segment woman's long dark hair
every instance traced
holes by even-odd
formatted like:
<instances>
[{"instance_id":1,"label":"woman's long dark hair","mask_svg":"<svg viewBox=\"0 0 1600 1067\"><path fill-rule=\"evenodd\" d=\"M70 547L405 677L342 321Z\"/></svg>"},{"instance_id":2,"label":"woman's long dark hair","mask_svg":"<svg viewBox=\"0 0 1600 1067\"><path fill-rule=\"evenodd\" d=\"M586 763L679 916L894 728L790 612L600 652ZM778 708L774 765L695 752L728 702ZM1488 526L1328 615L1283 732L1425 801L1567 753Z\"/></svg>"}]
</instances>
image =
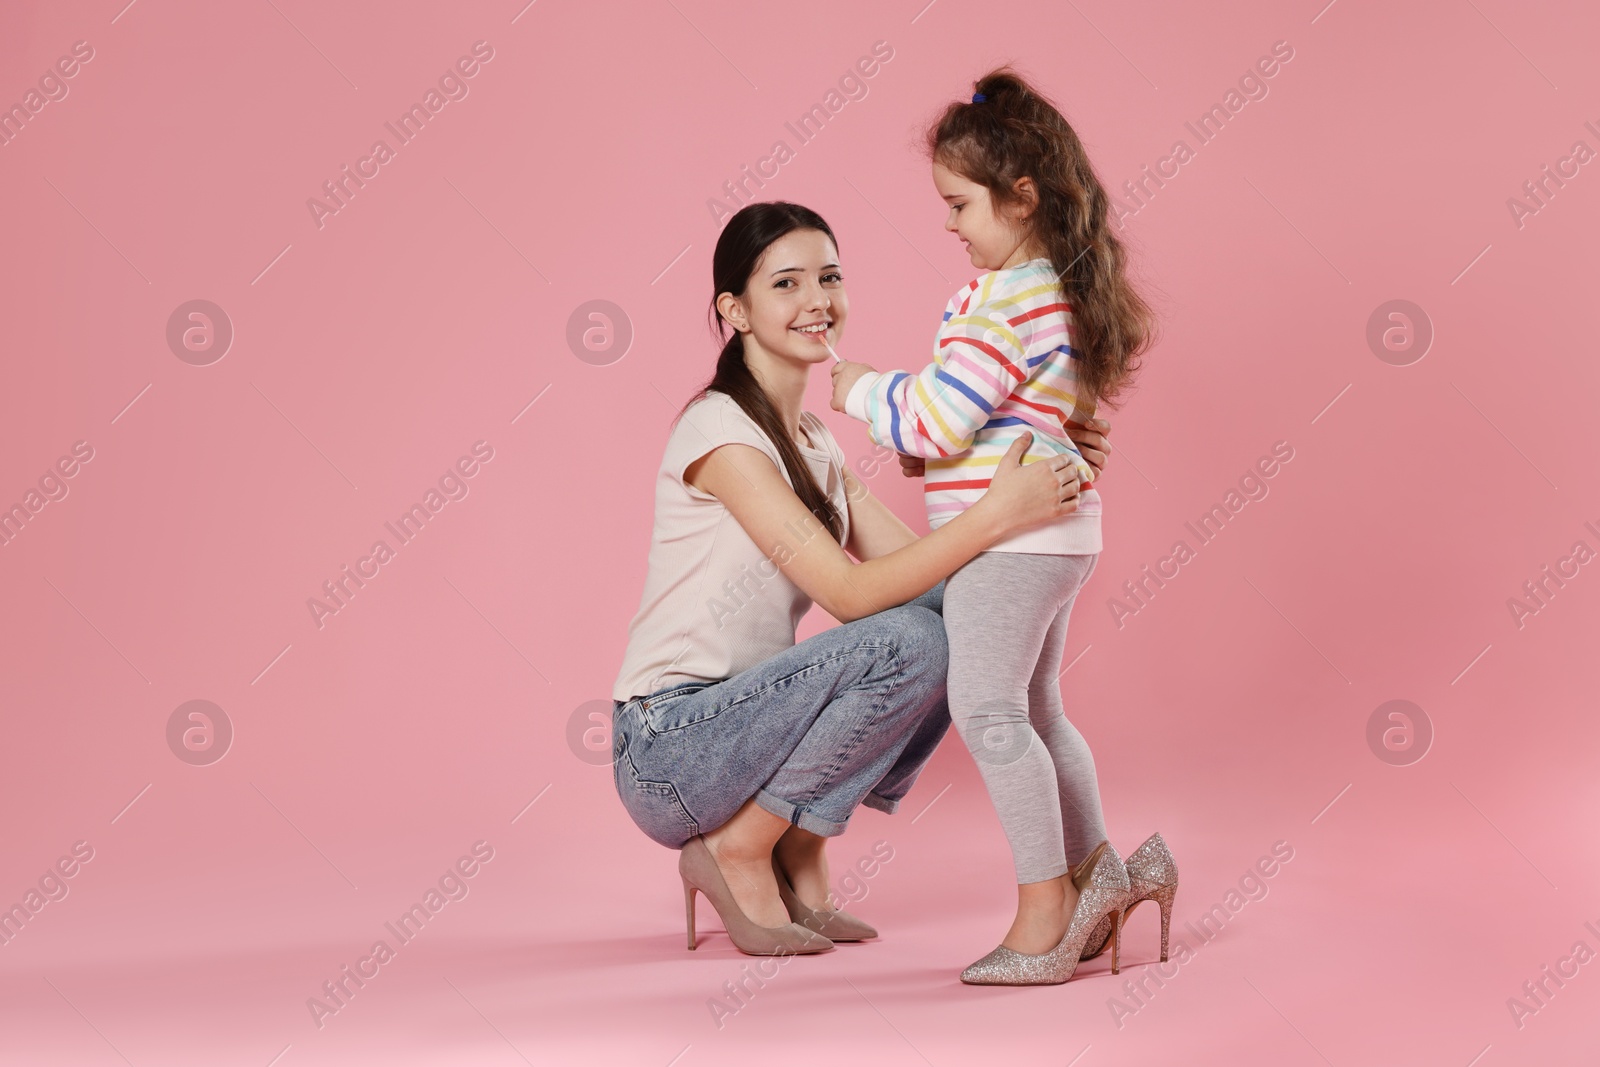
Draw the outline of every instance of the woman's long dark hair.
<instances>
[{"instance_id":1,"label":"woman's long dark hair","mask_svg":"<svg viewBox=\"0 0 1600 1067\"><path fill-rule=\"evenodd\" d=\"M674 421L690 406L714 390L729 395L775 444L799 498L813 515L823 522L836 542L843 536L843 516L816 482L791 435L762 387L748 368L744 356L743 335L735 330L729 338L728 329L717 308L717 298L725 292L742 298L763 254L774 242L796 230L808 229L823 232L838 247L833 231L819 214L801 205L785 202L757 202L746 206L732 216L721 233L713 257L713 293L709 312L714 336L724 341L713 377L680 410Z\"/></svg>"},{"instance_id":2,"label":"woman's long dark hair","mask_svg":"<svg viewBox=\"0 0 1600 1067\"><path fill-rule=\"evenodd\" d=\"M1109 201L1076 133L1052 103L1009 67L1000 67L974 83L983 101L951 103L927 131L925 144L932 160L988 189L994 206L1016 208L1024 205L1013 186L1019 177L1032 177L1039 199L1027 225L1056 270L1072 312L1074 353L1079 357L1078 381L1093 400L1111 403L1139 369L1137 357L1152 344L1155 314L1125 277L1126 252L1107 219Z\"/></svg>"}]
</instances>

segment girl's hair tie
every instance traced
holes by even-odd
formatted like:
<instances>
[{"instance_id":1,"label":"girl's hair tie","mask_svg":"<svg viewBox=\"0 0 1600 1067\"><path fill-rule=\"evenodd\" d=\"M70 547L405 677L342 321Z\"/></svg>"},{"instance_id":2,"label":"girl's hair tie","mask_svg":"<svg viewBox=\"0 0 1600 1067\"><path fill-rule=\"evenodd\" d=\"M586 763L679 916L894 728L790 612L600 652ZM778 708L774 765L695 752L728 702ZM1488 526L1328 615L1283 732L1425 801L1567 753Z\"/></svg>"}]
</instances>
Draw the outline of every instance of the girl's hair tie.
<instances>
[{"instance_id":1,"label":"girl's hair tie","mask_svg":"<svg viewBox=\"0 0 1600 1067\"><path fill-rule=\"evenodd\" d=\"M986 101L987 97L981 93L974 93L972 97L972 103L981 103Z\"/></svg>"}]
</instances>

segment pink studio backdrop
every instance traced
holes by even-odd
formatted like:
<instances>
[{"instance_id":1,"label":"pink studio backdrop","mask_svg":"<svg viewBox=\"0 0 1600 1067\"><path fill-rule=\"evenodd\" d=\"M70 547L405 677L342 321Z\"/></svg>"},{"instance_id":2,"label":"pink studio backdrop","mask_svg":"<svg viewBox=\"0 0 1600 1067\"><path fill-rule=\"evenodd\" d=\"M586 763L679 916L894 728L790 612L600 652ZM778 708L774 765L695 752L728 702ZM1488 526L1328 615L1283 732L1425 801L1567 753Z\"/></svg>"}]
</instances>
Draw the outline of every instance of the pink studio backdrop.
<instances>
[{"instance_id":1,"label":"pink studio backdrop","mask_svg":"<svg viewBox=\"0 0 1600 1067\"><path fill-rule=\"evenodd\" d=\"M1594 852L1600 521L1593 317L1600 111L1593 11L1578 3L1234 4L725 2L346 4L10 3L0 15L0 104L15 104L0 150L5 219L0 505L25 508L0 551L5 624L0 905L24 904L0 948L0 1058L14 1064L159 1064L866 1063L1568 1063L1592 1044L1600 987L1600 867ZM924 366L943 301L971 276L914 143L928 117L1008 58L1039 80L1082 134L1163 327L1136 395L1114 414L1103 559L1074 616L1063 683L1068 711L1095 747L1113 842L1125 853L1160 828L1183 870L1173 925L1185 962L1157 968L1155 909L1135 912L1119 978L1102 957L1062 987L974 990L955 977L1003 934L1013 901L1008 853L969 754L950 737L897 817L863 809L830 853L839 876L877 849L893 856L840 886L885 935L755 980L703 905L701 950L685 953L674 854L646 840L622 812L588 715L606 705L644 578L655 472L672 415L712 370L704 313L724 185L766 169L756 196L811 205L838 230L852 308L843 353L882 368ZM876 493L923 530L919 485L872 467L864 428L831 411L820 372L808 397ZM333 1012L307 1005L383 938L394 954ZM394 551L336 613L308 606L382 540ZM442 881L450 896L410 942L385 927ZM437 514L409 543L386 528L433 489ZM433 88L440 107L408 142L386 128ZM804 143L790 126L820 103L828 121ZM1216 504L1229 520L1208 542L1190 528ZM612 332L580 339L595 300ZM1273 477L1248 477L1278 447Z\"/></svg>"}]
</instances>

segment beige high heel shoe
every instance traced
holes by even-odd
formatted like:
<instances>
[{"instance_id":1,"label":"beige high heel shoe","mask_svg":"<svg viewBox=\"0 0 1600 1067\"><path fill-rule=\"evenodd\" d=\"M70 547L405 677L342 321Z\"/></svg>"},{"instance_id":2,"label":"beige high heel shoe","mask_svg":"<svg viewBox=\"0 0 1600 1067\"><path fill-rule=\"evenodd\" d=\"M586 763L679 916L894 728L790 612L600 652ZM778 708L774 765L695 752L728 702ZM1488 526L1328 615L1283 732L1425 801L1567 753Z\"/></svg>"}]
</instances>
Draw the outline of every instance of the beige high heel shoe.
<instances>
[{"instance_id":1,"label":"beige high heel shoe","mask_svg":"<svg viewBox=\"0 0 1600 1067\"><path fill-rule=\"evenodd\" d=\"M1104 919L1110 922L1114 974L1119 970L1118 940L1121 914L1131 894L1128 873L1120 857L1108 841L1102 841L1070 876L1080 895L1062 939L1054 949L1039 955L1018 953L1002 945L966 968L959 977L966 984L1029 985L1065 983L1073 976L1086 940L1098 922Z\"/></svg>"},{"instance_id":2,"label":"beige high heel shoe","mask_svg":"<svg viewBox=\"0 0 1600 1067\"><path fill-rule=\"evenodd\" d=\"M799 899L775 854L773 858L773 866L781 898L791 919L805 928L825 936L835 942L855 942L879 936L875 928L844 910L826 907L815 910Z\"/></svg>"},{"instance_id":3,"label":"beige high heel shoe","mask_svg":"<svg viewBox=\"0 0 1600 1067\"><path fill-rule=\"evenodd\" d=\"M1144 900L1154 900L1159 907L1161 920L1160 963L1168 962L1171 913L1178 882L1178 872L1175 860L1160 833L1156 831L1127 858L1126 865L1131 885L1132 895L1119 920L1124 924L1132 910ZM1101 920L1087 941L1083 959L1091 959L1104 952L1111 929L1110 920Z\"/></svg>"},{"instance_id":4,"label":"beige high heel shoe","mask_svg":"<svg viewBox=\"0 0 1600 1067\"><path fill-rule=\"evenodd\" d=\"M752 955L776 955L809 954L830 951L835 947L830 939L793 922L777 927L762 927L747 917L733 897L703 837L698 835L687 841L680 854L679 871L684 886L688 949L696 949L694 894L697 890L705 895L718 913L733 944L742 952Z\"/></svg>"}]
</instances>

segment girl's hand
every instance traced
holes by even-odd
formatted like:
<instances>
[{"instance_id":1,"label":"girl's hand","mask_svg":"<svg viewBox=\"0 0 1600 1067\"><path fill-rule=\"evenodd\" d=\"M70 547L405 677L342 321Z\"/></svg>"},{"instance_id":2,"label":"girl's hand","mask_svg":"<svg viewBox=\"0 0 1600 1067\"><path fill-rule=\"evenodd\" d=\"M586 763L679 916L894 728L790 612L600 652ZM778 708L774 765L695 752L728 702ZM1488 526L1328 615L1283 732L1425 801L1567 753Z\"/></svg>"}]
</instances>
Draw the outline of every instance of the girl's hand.
<instances>
[{"instance_id":1,"label":"girl's hand","mask_svg":"<svg viewBox=\"0 0 1600 1067\"><path fill-rule=\"evenodd\" d=\"M864 374L875 370L870 365L849 361L837 361L831 367L833 390L830 406L833 410L843 412L845 408L845 400L856 381Z\"/></svg>"},{"instance_id":2,"label":"girl's hand","mask_svg":"<svg viewBox=\"0 0 1600 1067\"><path fill-rule=\"evenodd\" d=\"M1066 433L1079 447L1080 454L1093 469L1093 481L1099 481L1112 448L1105 435L1110 432L1110 424L1108 420L1097 418L1091 418L1087 425L1071 422L1066 423Z\"/></svg>"},{"instance_id":3,"label":"girl's hand","mask_svg":"<svg viewBox=\"0 0 1600 1067\"><path fill-rule=\"evenodd\" d=\"M923 477L925 473L925 461L923 457L897 453L903 475L907 477Z\"/></svg>"},{"instance_id":4,"label":"girl's hand","mask_svg":"<svg viewBox=\"0 0 1600 1067\"><path fill-rule=\"evenodd\" d=\"M1032 431L1027 431L1018 437L1001 459L989 488L975 507L989 508L1007 534L1024 527L1070 514L1078 508L1080 484L1075 466L1069 454L1059 454L1024 465L1021 461L1033 439Z\"/></svg>"}]
</instances>

